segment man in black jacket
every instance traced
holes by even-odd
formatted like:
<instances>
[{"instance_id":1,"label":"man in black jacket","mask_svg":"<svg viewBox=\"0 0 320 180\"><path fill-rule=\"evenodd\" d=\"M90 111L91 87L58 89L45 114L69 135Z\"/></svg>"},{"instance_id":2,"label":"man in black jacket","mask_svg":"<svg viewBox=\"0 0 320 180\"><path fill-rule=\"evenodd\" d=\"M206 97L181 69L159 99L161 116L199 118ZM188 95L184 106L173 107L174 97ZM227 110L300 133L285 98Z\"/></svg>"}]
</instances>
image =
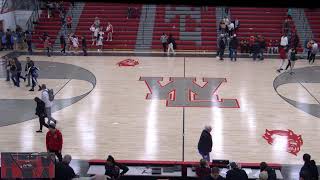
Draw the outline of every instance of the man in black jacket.
<instances>
[{"instance_id":1,"label":"man in black jacket","mask_svg":"<svg viewBox=\"0 0 320 180\"><path fill-rule=\"evenodd\" d=\"M261 162L260 165L260 172L265 171L268 173L268 180L277 180L276 174L274 169L268 166L269 165L265 162Z\"/></svg>"},{"instance_id":2,"label":"man in black jacket","mask_svg":"<svg viewBox=\"0 0 320 180\"><path fill-rule=\"evenodd\" d=\"M22 70L22 66L19 60L15 57L16 58L13 58L14 61L17 69L15 70L17 70L16 79L17 87L20 87L20 78L24 79L25 82L26 80L26 78L22 76L21 75Z\"/></svg>"},{"instance_id":3,"label":"man in black jacket","mask_svg":"<svg viewBox=\"0 0 320 180\"><path fill-rule=\"evenodd\" d=\"M49 127L45 122L46 113L45 108L45 104L40 98L36 97L35 96L34 101L37 103L36 108L36 113L35 113L39 118L40 129L37 131L35 132L40 133L42 132L42 127L44 126L48 128Z\"/></svg>"},{"instance_id":4,"label":"man in black jacket","mask_svg":"<svg viewBox=\"0 0 320 180\"><path fill-rule=\"evenodd\" d=\"M198 144L198 150L201 155L203 159L208 160L206 161L210 162L210 153L212 150L212 137L210 133L212 131L212 127L210 126L205 126L205 127L201 134Z\"/></svg>"},{"instance_id":5,"label":"man in black jacket","mask_svg":"<svg viewBox=\"0 0 320 180\"><path fill-rule=\"evenodd\" d=\"M239 168L237 164L235 162L231 162L230 164L231 170L228 171L226 175L226 180L248 180L248 177L245 171Z\"/></svg>"},{"instance_id":6,"label":"man in black jacket","mask_svg":"<svg viewBox=\"0 0 320 180\"><path fill-rule=\"evenodd\" d=\"M61 53L65 54L66 44L65 38L63 34L62 33L60 37L60 41L61 49L62 47Z\"/></svg>"},{"instance_id":7,"label":"man in black jacket","mask_svg":"<svg viewBox=\"0 0 320 180\"><path fill-rule=\"evenodd\" d=\"M222 60L223 60L224 51L226 46L225 42L225 38L223 34L221 34L219 38L218 45L218 49L219 47L217 55L221 61Z\"/></svg>"},{"instance_id":8,"label":"man in black jacket","mask_svg":"<svg viewBox=\"0 0 320 180\"><path fill-rule=\"evenodd\" d=\"M82 35L82 45L83 55L86 56L87 56L87 46L86 39L85 35Z\"/></svg>"},{"instance_id":9,"label":"man in black jacket","mask_svg":"<svg viewBox=\"0 0 320 180\"><path fill-rule=\"evenodd\" d=\"M71 166L69 165L72 159L73 158L69 155L65 155L63 158L62 162L57 163L55 166L55 179L58 180L70 180L77 177L77 176Z\"/></svg>"},{"instance_id":10,"label":"man in black jacket","mask_svg":"<svg viewBox=\"0 0 320 180\"><path fill-rule=\"evenodd\" d=\"M304 154L303 157L304 162L305 162L303 166L300 171L300 176L302 175L306 177L306 179L311 180L317 180L319 179L319 175L317 167L314 162L315 161L311 160L311 156L308 154Z\"/></svg>"},{"instance_id":11,"label":"man in black jacket","mask_svg":"<svg viewBox=\"0 0 320 180\"><path fill-rule=\"evenodd\" d=\"M25 86L28 87L31 85L31 77L30 73L28 73L30 68L34 66L34 62L29 58L31 57L26 57L27 62L26 63L25 67L26 77L28 81L26 82L29 83Z\"/></svg>"},{"instance_id":12,"label":"man in black jacket","mask_svg":"<svg viewBox=\"0 0 320 180\"><path fill-rule=\"evenodd\" d=\"M237 49L239 44L238 40L236 36L236 34L234 34L231 39L229 43L229 45L231 54L230 57L232 62L234 58L234 61L238 60L237 59Z\"/></svg>"}]
</instances>

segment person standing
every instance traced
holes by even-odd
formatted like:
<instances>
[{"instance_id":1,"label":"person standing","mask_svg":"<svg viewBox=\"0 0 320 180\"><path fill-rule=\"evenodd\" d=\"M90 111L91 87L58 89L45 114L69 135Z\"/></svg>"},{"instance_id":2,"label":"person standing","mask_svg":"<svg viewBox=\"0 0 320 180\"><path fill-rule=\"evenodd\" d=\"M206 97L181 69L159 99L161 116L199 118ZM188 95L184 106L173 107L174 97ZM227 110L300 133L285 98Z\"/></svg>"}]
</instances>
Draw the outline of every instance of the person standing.
<instances>
[{"instance_id":1,"label":"person standing","mask_svg":"<svg viewBox=\"0 0 320 180\"><path fill-rule=\"evenodd\" d=\"M106 29L107 36L107 40L105 41L112 41L113 27L109 21L108 24L108 25Z\"/></svg>"},{"instance_id":2,"label":"person standing","mask_svg":"<svg viewBox=\"0 0 320 180\"><path fill-rule=\"evenodd\" d=\"M224 52L226 46L225 42L225 38L223 34L221 34L219 38L218 45L219 50L218 48L217 58L219 58L221 60L223 60Z\"/></svg>"},{"instance_id":3,"label":"person standing","mask_svg":"<svg viewBox=\"0 0 320 180\"><path fill-rule=\"evenodd\" d=\"M160 38L161 44L162 42L163 52L165 53L167 49L167 40L168 38L166 34L164 32Z\"/></svg>"},{"instance_id":4,"label":"person standing","mask_svg":"<svg viewBox=\"0 0 320 180\"><path fill-rule=\"evenodd\" d=\"M26 88L27 86L28 88L31 84L31 79L30 81L31 77L30 73L28 73L30 69L30 68L34 66L34 62L29 58L31 57L26 57L26 62L27 60L25 67L26 77L28 81L27 82Z\"/></svg>"},{"instance_id":5,"label":"person standing","mask_svg":"<svg viewBox=\"0 0 320 180\"><path fill-rule=\"evenodd\" d=\"M290 66L290 73L292 76L293 72L292 71L294 67L295 63L296 59L297 61L296 53L297 53L295 49L293 48L291 48L288 53L289 55L288 59L288 63L285 69L286 71Z\"/></svg>"},{"instance_id":6,"label":"person standing","mask_svg":"<svg viewBox=\"0 0 320 180\"><path fill-rule=\"evenodd\" d=\"M74 33L71 40L72 42L72 46L75 51L75 53L77 53L79 48L79 43L78 36L77 38L75 34Z\"/></svg>"},{"instance_id":7,"label":"person standing","mask_svg":"<svg viewBox=\"0 0 320 180\"><path fill-rule=\"evenodd\" d=\"M17 75L17 68L14 60L10 60L10 68L11 80L13 81L14 85L15 86L19 87L19 84L17 82L17 78L18 80Z\"/></svg>"},{"instance_id":8,"label":"person standing","mask_svg":"<svg viewBox=\"0 0 320 180\"><path fill-rule=\"evenodd\" d=\"M287 37L285 33L281 38L280 43L280 51L279 49L281 61L279 69L277 70L280 74L281 70L283 70L282 66L284 65L286 57L287 57L286 53L287 53L288 42L288 38Z\"/></svg>"},{"instance_id":9,"label":"person standing","mask_svg":"<svg viewBox=\"0 0 320 180\"><path fill-rule=\"evenodd\" d=\"M50 53L51 44L49 39L51 39L47 36L46 35L44 42L44 47L47 52L47 56L50 57L51 56Z\"/></svg>"},{"instance_id":10,"label":"person standing","mask_svg":"<svg viewBox=\"0 0 320 180\"><path fill-rule=\"evenodd\" d=\"M318 52L318 44L314 41L312 45L310 59L309 60L309 64L313 64L315 60L316 55Z\"/></svg>"},{"instance_id":11,"label":"person standing","mask_svg":"<svg viewBox=\"0 0 320 180\"><path fill-rule=\"evenodd\" d=\"M210 162L210 153L212 150L212 138L211 134L212 128L211 126L205 126L205 127L201 134L198 144L198 150L203 159L208 160L206 161Z\"/></svg>"},{"instance_id":12,"label":"person standing","mask_svg":"<svg viewBox=\"0 0 320 180\"><path fill-rule=\"evenodd\" d=\"M167 40L168 46L167 53L168 57L170 54L170 50L175 56L175 49L174 51L176 44L175 40L172 35L173 34L170 34L168 39Z\"/></svg>"},{"instance_id":13,"label":"person standing","mask_svg":"<svg viewBox=\"0 0 320 180\"><path fill-rule=\"evenodd\" d=\"M72 24L72 18L69 14L69 17L68 15L66 19L67 27L68 31L71 32Z\"/></svg>"},{"instance_id":14,"label":"person standing","mask_svg":"<svg viewBox=\"0 0 320 180\"><path fill-rule=\"evenodd\" d=\"M98 33L96 45L98 48L98 50L96 51L101 52L103 48L103 37L104 33L105 32L101 31Z\"/></svg>"},{"instance_id":15,"label":"person standing","mask_svg":"<svg viewBox=\"0 0 320 180\"><path fill-rule=\"evenodd\" d=\"M233 61L233 58L235 62L237 59L237 49L239 44L238 40L236 36L236 34L234 34L231 39L229 43L230 48L231 52L231 57L230 55L231 61Z\"/></svg>"},{"instance_id":16,"label":"person standing","mask_svg":"<svg viewBox=\"0 0 320 180\"><path fill-rule=\"evenodd\" d=\"M63 138L61 133L57 128L56 130L56 125L54 122L50 122L49 125L49 130L46 135L46 147L48 152L56 153L55 154L58 158L60 163L62 160L62 156L61 152L63 143Z\"/></svg>"},{"instance_id":17,"label":"person standing","mask_svg":"<svg viewBox=\"0 0 320 180\"><path fill-rule=\"evenodd\" d=\"M65 38L63 34L62 33L60 37L60 41L61 49L62 47L61 53L65 54L66 52L65 53L66 46L66 42Z\"/></svg>"},{"instance_id":18,"label":"person standing","mask_svg":"<svg viewBox=\"0 0 320 180\"><path fill-rule=\"evenodd\" d=\"M314 162L311 158L310 154L304 154L303 157L304 164L300 170L300 173L298 174L302 175L303 174L306 178L308 180L317 180L319 179L319 175L317 167Z\"/></svg>"},{"instance_id":19,"label":"person standing","mask_svg":"<svg viewBox=\"0 0 320 180\"><path fill-rule=\"evenodd\" d=\"M17 74L16 75L16 82L19 88L20 86L20 78L24 80L25 82L26 80L26 78L22 76L21 75L22 70L22 66L19 60L15 57L13 59L15 62Z\"/></svg>"},{"instance_id":20,"label":"person standing","mask_svg":"<svg viewBox=\"0 0 320 180\"><path fill-rule=\"evenodd\" d=\"M45 123L46 112L45 114L45 104L40 98L36 97L35 96L34 100L36 103L36 113L35 113L39 118L40 129L37 131L35 132L39 133L43 133L42 132L43 125L44 126L48 128L50 127Z\"/></svg>"},{"instance_id":21,"label":"person standing","mask_svg":"<svg viewBox=\"0 0 320 180\"><path fill-rule=\"evenodd\" d=\"M82 35L82 45L83 55L86 56L87 56L87 46L86 39L85 35Z\"/></svg>"},{"instance_id":22,"label":"person standing","mask_svg":"<svg viewBox=\"0 0 320 180\"><path fill-rule=\"evenodd\" d=\"M41 100L45 103L46 113L48 120L48 124L50 124L50 121L54 121L52 122L57 123L57 121L53 118L51 112L52 114L52 109L53 101L50 100L49 93L49 88L48 90L45 84L42 84L41 89L42 91L41 96Z\"/></svg>"},{"instance_id":23,"label":"person standing","mask_svg":"<svg viewBox=\"0 0 320 180\"><path fill-rule=\"evenodd\" d=\"M25 40L27 44L28 48L29 55L32 55L32 37L31 32L27 31L26 30L26 35Z\"/></svg>"}]
</instances>

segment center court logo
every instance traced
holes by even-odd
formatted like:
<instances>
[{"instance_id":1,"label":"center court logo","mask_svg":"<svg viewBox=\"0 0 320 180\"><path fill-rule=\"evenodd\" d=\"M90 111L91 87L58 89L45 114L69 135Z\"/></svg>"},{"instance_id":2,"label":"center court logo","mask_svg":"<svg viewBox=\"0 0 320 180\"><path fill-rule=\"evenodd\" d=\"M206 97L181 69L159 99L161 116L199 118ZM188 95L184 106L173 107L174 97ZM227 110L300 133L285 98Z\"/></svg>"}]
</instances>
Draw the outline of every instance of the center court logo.
<instances>
[{"instance_id":1,"label":"center court logo","mask_svg":"<svg viewBox=\"0 0 320 180\"><path fill-rule=\"evenodd\" d=\"M147 94L146 99L162 100L166 100L166 106L171 107L208 107L231 108L239 108L239 104L237 99L220 99L216 93L217 90L222 83L227 81L225 78L203 78L204 85L202 86L196 83L196 78L188 77L170 77L170 82L164 85L161 85L160 81L164 81L162 77L141 77L139 81L144 81L149 89L150 93Z\"/></svg>"}]
</instances>

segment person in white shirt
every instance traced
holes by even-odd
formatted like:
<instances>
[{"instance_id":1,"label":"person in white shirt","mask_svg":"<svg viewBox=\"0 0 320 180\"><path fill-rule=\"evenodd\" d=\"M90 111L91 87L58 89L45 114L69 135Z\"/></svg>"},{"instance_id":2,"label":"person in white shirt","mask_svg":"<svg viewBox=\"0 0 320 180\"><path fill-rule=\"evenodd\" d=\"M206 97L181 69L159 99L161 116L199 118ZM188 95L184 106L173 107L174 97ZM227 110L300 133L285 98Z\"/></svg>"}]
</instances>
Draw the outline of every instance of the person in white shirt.
<instances>
[{"instance_id":1,"label":"person in white shirt","mask_svg":"<svg viewBox=\"0 0 320 180\"><path fill-rule=\"evenodd\" d=\"M313 64L315 60L315 57L319 50L318 48L318 44L315 42L313 42L311 50L311 56L310 54L309 64Z\"/></svg>"},{"instance_id":2,"label":"person in white shirt","mask_svg":"<svg viewBox=\"0 0 320 180\"><path fill-rule=\"evenodd\" d=\"M106 29L107 36L107 40L105 41L112 41L113 26L112 26L110 22L108 22L108 25Z\"/></svg>"},{"instance_id":3,"label":"person in white shirt","mask_svg":"<svg viewBox=\"0 0 320 180\"><path fill-rule=\"evenodd\" d=\"M98 34L96 46L98 46L98 52L101 52L103 47L103 38L104 32L102 31L101 30Z\"/></svg>"},{"instance_id":4,"label":"person in white shirt","mask_svg":"<svg viewBox=\"0 0 320 180\"><path fill-rule=\"evenodd\" d=\"M286 35L283 35L281 38L280 45L281 47L286 48L287 48L288 44L288 39Z\"/></svg>"},{"instance_id":5,"label":"person in white shirt","mask_svg":"<svg viewBox=\"0 0 320 180\"><path fill-rule=\"evenodd\" d=\"M77 38L74 34L71 38L73 48L77 54L77 52L79 47L79 43L78 36Z\"/></svg>"},{"instance_id":6,"label":"person in white shirt","mask_svg":"<svg viewBox=\"0 0 320 180\"><path fill-rule=\"evenodd\" d=\"M282 66L286 63L285 62L286 58L287 60L287 51L288 43L288 39L285 33L281 38L280 43L280 49L279 51L281 60L280 62L280 66L278 70L277 68L277 72L279 72L280 74L281 70L283 70Z\"/></svg>"},{"instance_id":7,"label":"person in white shirt","mask_svg":"<svg viewBox=\"0 0 320 180\"><path fill-rule=\"evenodd\" d=\"M41 99L45 104L46 115L48 119L48 123L49 125L51 120L52 121L55 123L57 123L57 122L52 116L51 111L53 103L54 102L50 101L49 96L49 91L46 86L45 84L42 84L41 88L42 90L41 95Z\"/></svg>"}]
</instances>

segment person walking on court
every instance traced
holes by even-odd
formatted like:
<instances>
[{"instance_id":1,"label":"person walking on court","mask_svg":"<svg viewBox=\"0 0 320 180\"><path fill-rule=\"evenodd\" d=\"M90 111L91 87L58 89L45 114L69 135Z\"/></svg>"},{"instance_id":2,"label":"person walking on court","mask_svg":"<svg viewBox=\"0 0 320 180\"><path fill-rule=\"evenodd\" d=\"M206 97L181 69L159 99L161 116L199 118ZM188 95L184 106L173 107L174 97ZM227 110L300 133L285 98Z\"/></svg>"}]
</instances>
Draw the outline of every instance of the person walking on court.
<instances>
[{"instance_id":1,"label":"person walking on court","mask_svg":"<svg viewBox=\"0 0 320 180\"><path fill-rule=\"evenodd\" d=\"M14 60L12 58L9 62L10 66L10 69L11 79L14 84L14 86L20 87L19 86L17 83L17 68Z\"/></svg>"},{"instance_id":2,"label":"person walking on court","mask_svg":"<svg viewBox=\"0 0 320 180\"><path fill-rule=\"evenodd\" d=\"M311 50L311 56L310 54L309 64L313 64L315 60L316 55L318 52L318 44L315 42L313 42Z\"/></svg>"},{"instance_id":3,"label":"person walking on court","mask_svg":"<svg viewBox=\"0 0 320 180\"><path fill-rule=\"evenodd\" d=\"M44 47L47 52L47 56L50 57L51 55L50 54L51 44L50 39L47 35L44 40Z\"/></svg>"},{"instance_id":4,"label":"person walking on court","mask_svg":"<svg viewBox=\"0 0 320 180\"><path fill-rule=\"evenodd\" d=\"M22 70L22 66L19 60L15 57L13 59L15 63L16 67L16 72L17 70L16 77L16 82L18 87L20 87L20 78L24 80L25 82L26 80L26 78L22 76L21 75Z\"/></svg>"},{"instance_id":5,"label":"person walking on court","mask_svg":"<svg viewBox=\"0 0 320 180\"><path fill-rule=\"evenodd\" d=\"M288 53L288 63L285 69L286 71L290 66L290 73L292 76L293 72L294 71L292 71L294 67L295 63L296 59L297 61L296 53L297 53L295 49L296 48L291 48Z\"/></svg>"},{"instance_id":6,"label":"person walking on court","mask_svg":"<svg viewBox=\"0 0 320 180\"><path fill-rule=\"evenodd\" d=\"M82 45L83 55L86 56L87 56L87 46L86 39L85 35L82 35L81 40L82 38Z\"/></svg>"},{"instance_id":7,"label":"person walking on court","mask_svg":"<svg viewBox=\"0 0 320 180\"><path fill-rule=\"evenodd\" d=\"M63 143L63 139L62 134L57 128L56 130L56 125L54 122L50 122L49 125L49 130L46 135L46 147L48 152L56 153L55 154L58 158L60 163L62 160L62 156L61 152Z\"/></svg>"},{"instance_id":8,"label":"person walking on court","mask_svg":"<svg viewBox=\"0 0 320 180\"><path fill-rule=\"evenodd\" d=\"M208 160L206 161L210 162L210 153L212 150L212 138L211 134L212 128L211 126L205 126L205 127L201 134L198 144L198 150L203 159Z\"/></svg>"},{"instance_id":9,"label":"person walking on court","mask_svg":"<svg viewBox=\"0 0 320 180\"><path fill-rule=\"evenodd\" d=\"M42 132L43 125L44 126L48 128L50 127L45 123L46 112L45 111L45 104L40 98L36 97L35 96L34 101L35 101L37 105L36 106L36 113L35 113L39 118L40 129L37 131L35 132L40 133Z\"/></svg>"},{"instance_id":10,"label":"person walking on court","mask_svg":"<svg viewBox=\"0 0 320 180\"><path fill-rule=\"evenodd\" d=\"M41 91L41 87L42 86L38 85L38 83L37 79L39 75L39 70L40 72L39 68L37 68L33 63L32 67L30 67L28 72L27 74L31 77L32 83L32 88L28 91L34 91L34 87L37 85L39 86L39 90L37 91Z\"/></svg>"},{"instance_id":11,"label":"person walking on court","mask_svg":"<svg viewBox=\"0 0 320 180\"><path fill-rule=\"evenodd\" d=\"M164 32L160 38L161 44L162 42L163 52L165 53L167 49L167 40L168 38L166 34Z\"/></svg>"},{"instance_id":12,"label":"person walking on court","mask_svg":"<svg viewBox=\"0 0 320 180\"><path fill-rule=\"evenodd\" d=\"M168 46L167 53L168 57L170 54L170 50L175 56L175 49L174 51L176 44L175 40L172 35L173 34L170 34L168 39L167 40Z\"/></svg>"},{"instance_id":13,"label":"person walking on court","mask_svg":"<svg viewBox=\"0 0 320 180\"><path fill-rule=\"evenodd\" d=\"M46 113L48 119L48 123L49 125L51 120L52 121L55 123L57 123L57 122L52 116L52 109L53 101L54 97L51 97L55 95L53 95L53 91L48 89L47 88L45 84L42 84L41 89L42 91L41 96L41 100L45 103Z\"/></svg>"},{"instance_id":14,"label":"person walking on court","mask_svg":"<svg viewBox=\"0 0 320 180\"><path fill-rule=\"evenodd\" d=\"M236 34L234 34L231 39L229 43L230 48L231 52L231 57L230 55L231 61L233 61L233 58L235 62L237 59L237 50L239 43L238 38L237 40Z\"/></svg>"},{"instance_id":15,"label":"person walking on court","mask_svg":"<svg viewBox=\"0 0 320 180\"><path fill-rule=\"evenodd\" d=\"M218 41L218 45L217 58L220 58L218 59L223 60L224 52L224 51L226 47L225 38L224 34L221 34Z\"/></svg>"},{"instance_id":16,"label":"person walking on court","mask_svg":"<svg viewBox=\"0 0 320 180\"><path fill-rule=\"evenodd\" d=\"M27 83L26 87L29 87L31 84L31 77L30 73L28 73L30 68L33 66L34 66L34 62L29 58L31 57L26 57L27 63L26 61L25 69L27 81Z\"/></svg>"},{"instance_id":17,"label":"person walking on court","mask_svg":"<svg viewBox=\"0 0 320 180\"><path fill-rule=\"evenodd\" d=\"M32 55L32 51L33 53L32 48L32 33L28 31L26 31L25 41L26 41L28 48L29 55Z\"/></svg>"},{"instance_id":18,"label":"person walking on court","mask_svg":"<svg viewBox=\"0 0 320 180\"><path fill-rule=\"evenodd\" d=\"M9 60L8 56L4 56L4 60L6 71L6 81L10 81L10 58Z\"/></svg>"}]
</instances>

